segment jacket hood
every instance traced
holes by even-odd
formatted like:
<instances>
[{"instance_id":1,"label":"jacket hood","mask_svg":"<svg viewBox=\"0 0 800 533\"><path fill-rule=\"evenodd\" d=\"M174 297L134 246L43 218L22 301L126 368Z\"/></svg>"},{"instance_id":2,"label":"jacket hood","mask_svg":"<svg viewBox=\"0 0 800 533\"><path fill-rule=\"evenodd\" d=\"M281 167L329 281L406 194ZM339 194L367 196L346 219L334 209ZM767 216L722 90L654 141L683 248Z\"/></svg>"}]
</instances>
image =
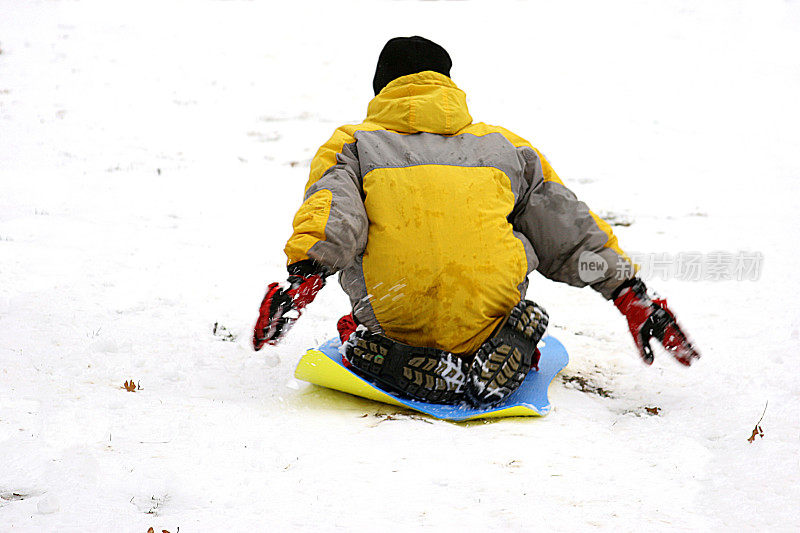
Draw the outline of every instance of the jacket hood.
<instances>
[{"instance_id":1,"label":"jacket hood","mask_svg":"<svg viewBox=\"0 0 800 533\"><path fill-rule=\"evenodd\" d=\"M448 77L433 71L425 71L400 77L387 84L376 97L372 99L368 106L366 122L371 122L391 130L406 133L423 132L441 134L454 134L473 122L468 110L465 93Z\"/></svg>"}]
</instances>

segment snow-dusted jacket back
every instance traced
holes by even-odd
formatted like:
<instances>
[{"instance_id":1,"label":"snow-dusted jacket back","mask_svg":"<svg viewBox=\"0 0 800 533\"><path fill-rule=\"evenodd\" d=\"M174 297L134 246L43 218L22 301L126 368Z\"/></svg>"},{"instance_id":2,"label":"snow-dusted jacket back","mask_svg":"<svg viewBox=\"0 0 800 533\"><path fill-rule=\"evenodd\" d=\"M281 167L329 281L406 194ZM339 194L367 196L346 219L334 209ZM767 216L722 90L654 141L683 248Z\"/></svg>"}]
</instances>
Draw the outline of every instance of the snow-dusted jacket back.
<instances>
[{"instance_id":1,"label":"snow-dusted jacket back","mask_svg":"<svg viewBox=\"0 0 800 533\"><path fill-rule=\"evenodd\" d=\"M594 214L566 188L541 153L523 139L503 128L472 122L463 92L443 74L427 71L394 79L369 104L367 118L362 124L341 126L314 157L303 203L294 219L294 231L285 248L289 264L310 258L340 273L340 283L350 298L356 319L373 331L410 345L433 347L457 353L470 354L485 341L527 290L527 275L535 269L548 278L581 287L587 284L579 274L579 259L584 251L598 254L609 265L604 274L590 284L607 298L632 273L630 261L619 247L609 225Z\"/></svg>"}]
</instances>

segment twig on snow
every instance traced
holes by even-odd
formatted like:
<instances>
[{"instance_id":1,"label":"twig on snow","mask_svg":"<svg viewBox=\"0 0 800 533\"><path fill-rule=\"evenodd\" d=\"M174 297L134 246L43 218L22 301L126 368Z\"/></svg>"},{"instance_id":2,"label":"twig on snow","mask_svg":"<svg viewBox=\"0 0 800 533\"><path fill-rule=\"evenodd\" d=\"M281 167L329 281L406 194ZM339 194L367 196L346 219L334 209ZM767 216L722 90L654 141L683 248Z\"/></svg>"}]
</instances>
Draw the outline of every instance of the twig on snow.
<instances>
[{"instance_id":1,"label":"twig on snow","mask_svg":"<svg viewBox=\"0 0 800 533\"><path fill-rule=\"evenodd\" d=\"M768 401L767 401L763 412L759 420L755 426L751 435L747 440L751 443L755 442L756 436L763 438L764 434L763 430L760 425L766 412L768 404Z\"/></svg>"}]
</instances>

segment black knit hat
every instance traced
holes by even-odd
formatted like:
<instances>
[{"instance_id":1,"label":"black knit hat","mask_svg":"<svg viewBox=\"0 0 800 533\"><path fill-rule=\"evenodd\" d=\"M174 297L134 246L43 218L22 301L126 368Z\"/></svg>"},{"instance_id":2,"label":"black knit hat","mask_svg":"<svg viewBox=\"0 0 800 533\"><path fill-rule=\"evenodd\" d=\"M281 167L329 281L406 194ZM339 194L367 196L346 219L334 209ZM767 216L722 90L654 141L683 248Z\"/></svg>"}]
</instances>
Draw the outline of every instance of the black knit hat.
<instances>
[{"instance_id":1,"label":"black knit hat","mask_svg":"<svg viewBox=\"0 0 800 533\"><path fill-rule=\"evenodd\" d=\"M452 64L450 56L444 48L429 40L419 36L411 37L397 37L389 40L380 53L373 83L373 87L376 95L389 83L395 79L402 76L429 70L434 71L449 77Z\"/></svg>"}]
</instances>

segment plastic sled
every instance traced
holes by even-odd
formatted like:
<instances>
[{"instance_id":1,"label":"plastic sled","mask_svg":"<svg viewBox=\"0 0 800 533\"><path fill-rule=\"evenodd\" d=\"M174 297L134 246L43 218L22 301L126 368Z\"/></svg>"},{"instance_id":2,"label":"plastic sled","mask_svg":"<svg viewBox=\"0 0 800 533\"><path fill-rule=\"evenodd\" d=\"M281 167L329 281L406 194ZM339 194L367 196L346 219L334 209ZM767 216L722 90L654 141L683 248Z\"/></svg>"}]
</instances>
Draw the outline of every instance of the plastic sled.
<instances>
[{"instance_id":1,"label":"plastic sled","mask_svg":"<svg viewBox=\"0 0 800 533\"><path fill-rule=\"evenodd\" d=\"M405 398L383 390L377 385L355 374L342 364L342 355L339 351L341 344L338 338L329 340L316 349L309 349L302 357L295 371L295 378L324 387L392 405L409 408L440 419L455 421L463 421L484 418L512 417L517 416L545 416L551 408L547 393L550 382L568 364L568 355L563 345L552 336L545 336L540 342L539 347L541 354L538 372L532 370L518 389L499 404L484 408L477 408L465 403L454 405L434 404Z\"/></svg>"}]
</instances>

